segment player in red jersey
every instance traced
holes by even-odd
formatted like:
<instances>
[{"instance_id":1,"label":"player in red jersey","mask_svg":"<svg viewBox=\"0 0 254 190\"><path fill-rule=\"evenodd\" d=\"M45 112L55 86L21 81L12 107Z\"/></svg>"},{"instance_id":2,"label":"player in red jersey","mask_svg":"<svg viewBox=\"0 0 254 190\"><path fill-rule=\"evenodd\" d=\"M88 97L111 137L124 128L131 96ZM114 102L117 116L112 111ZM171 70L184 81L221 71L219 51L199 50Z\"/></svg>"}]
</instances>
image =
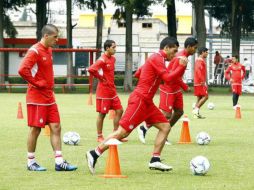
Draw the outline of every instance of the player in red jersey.
<instances>
[{"instance_id":1,"label":"player in red jersey","mask_svg":"<svg viewBox=\"0 0 254 190\"><path fill-rule=\"evenodd\" d=\"M22 61L20 66L19 71L20 76L28 82L28 87L26 99L27 104L27 108L28 126L30 127L30 131L28 136L27 145L28 152L27 169L30 171L45 171L46 169L38 164L35 159L35 151L38 137L39 137L41 130L45 125L49 125L51 133L50 138L52 147L55 153L55 171L70 171L78 169L76 166L71 165L66 161L62 158L61 143L61 133L60 118L57 105L55 101L54 90L54 77L53 68L52 51L51 47L57 43L58 39L58 28L51 24L46 24L42 29L42 37L40 41L32 46L28 51L26 55Z\"/></svg>"},{"instance_id":2,"label":"player in red jersey","mask_svg":"<svg viewBox=\"0 0 254 190\"><path fill-rule=\"evenodd\" d=\"M116 115L113 122L114 124L114 131L118 129L120 117L122 116L123 110L121 103L116 91L116 87L114 83L115 59L114 55L116 50L116 45L115 41L111 40L106 40L104 44L104 48L105 52L96 62L96 63L89 67L88 72L99 80L96 92L96 110L99 114L97 120L97 134L98 136L97 141L101 143L104 139L102 132L104 119L106 115L109 111L109 109L115 110Z\"/></svg>"},{"instance_id":3,"label":"player in red jersey","mask_svg":"<svg viewBox=\"0 0 254 190\"><path fill-rule=\"evenodd\" d=\"M230 81L232 90L233 108L235 109L236 105L237 107L239 97L242 93L242 80L244 79L245 75L245 68L242 64L238 62L238 55L234 55L236 56L232 56L231 63L231 64L227 69L225 73L225 76L228 81Z\"/></svg>"},{"instance_id":4,"label":"player in red jersey","mask_svg":"<svg viewBox=\"0 0 254 190\"><path fill-rule=\"evenodd\" d=\"M198 49L199 56L196 60L195 62L194 73L194 94L197 98L197 101L193 110L193 114L194 118L201 119L206 118L202 116L201 117L200 111L199 113L201 107L208 99L208 89L206 83L207 70L206 67L206 59L208 54L208 50L206 47L202 47Z\"/></svg>"},{"instance_id":5,"label":"player in red jersey","mask_svg":"<svg viewBox=\"0 0 254 190\"><path fill-rule=\"evenodd\" d=\"M182 75L178 75L176 79L173 81L165 81L164 84L160 85L160 100L159 107L164 115L169 121L172 128L174 125L179 119L183 114L183 97L182 90L186 91L188 90L188 86L183 82L182 78L184 74L184 72L183 71ZM185 41L184 45L184 49L176 54L176 57L172 60L169 63L167 68L169 72L174 72L180 65L181 60L186 58L187 60L188 56L192 55L196 52L197 46L198 43L196 39L192 37L188 37ZM145 143L145 138L147 130L152 126L148 124L146 125L141 125L138 129L139 138L142 143ZM167 141L166 140L166 144L172 144Z\"/></svg>"},{"instance_id":6,"label":"player in red jersey","mask_svg":"<svg viewBox=\"0 0 254 190\"><path fill-rule=\"evenodd\" d=\"M94 174L95 170L95 165L98 158L104 151L108 149L108 145L105 145L105 142L111 138L115 138L119 140L128 136L141 122L145 121L150 124L154 126L159 130L155 140L155 143L152 157L149 164L149 168L164 171L168 171L172 169L172 167L165 164L161 163L160 155L165 143L167 136L170 131L171 127L168 121L158 108L154 105L153 98L162 80L169 82L174 80L178 76L183 74L187 63L187 59L183 60L179 63L179 67L174 71L170 73L166 70L165 61L167 60L171 60L174 56L178 49L178 41L174 38L166 37L161 41L160 46L160 51L151 55L146 61L141 71L138 83L136 87L130 96L128 101L128 105L126 110L124 114L119 123L120 125L118 130L109 135L101 144L93 150L87 152L86 155L88 166L91 173Z\"/></svg>"}]
</instances>

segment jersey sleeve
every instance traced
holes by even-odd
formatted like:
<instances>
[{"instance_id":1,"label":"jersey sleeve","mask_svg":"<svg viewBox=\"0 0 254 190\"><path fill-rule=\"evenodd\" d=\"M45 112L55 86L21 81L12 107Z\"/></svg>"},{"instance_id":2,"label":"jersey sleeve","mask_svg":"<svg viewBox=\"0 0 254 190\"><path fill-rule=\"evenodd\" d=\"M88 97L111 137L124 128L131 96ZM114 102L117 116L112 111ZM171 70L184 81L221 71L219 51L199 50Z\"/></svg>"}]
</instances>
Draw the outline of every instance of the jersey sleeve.
<instances>
[{"instance_id":1,"label":"jersey sleeve","mask_svg":"<svg viewBox=\"0 0 254 190\"><path fill-rule=\"evenodd\" d=\"M104 79L103 68L105 64L105 61L101 59L99 59L95 62L97 63L95 63L89 67L88 72L96 78L100 79L98 80L102 80Z\"/></svg>"},{"instance_id":2,"label":"jersey sleeve","mask_svg":"<svg viewBox=\"0 0 254 190\"><path fill-rule=\"evenodd\" d=\"M138 79L139 79L141 74L142 67L143 66L139 67L137 71L135 72L134 77Z\"/></svg>"},{"instance_id":3,"label":"jersey sleeve","mask_svg":"<svg viewBox=\"0 0 254 190\"><path fill-rule=\"evenodd\" d=\"M231 74L231 66L229 66L225 72L225 78L228 80L230 80L231 76L230 72Z\"/></svg>"},{"instance_id":4,"label":"jersey sleeve","mask_svg":"<svg viewBox=\"0 0 254 190\"><path fill-rule=\"evenodd\" d=\"M39 56L37 52L36 54L36 51L30 50L29 49L26 55L22 61L19 69L18 72L21 77L29 83L36 87L41 88L43 88L47 86L47 82L45 80L41 80L37 81L32 74L32 70L36 63L37 63L38 57Z\"/></svg>"},{"instance_id":5,"label":"jersey sleeve","mask_svg":"<svg viewBox=\"0 0 254 190\"><path fill-rule=\"evenodd\" d=\"M242 78L241 76L242 80L243 80L245 76L246 72L245 66L242 65L241 67L242 71Z\"/></svg>"}]
</instances>

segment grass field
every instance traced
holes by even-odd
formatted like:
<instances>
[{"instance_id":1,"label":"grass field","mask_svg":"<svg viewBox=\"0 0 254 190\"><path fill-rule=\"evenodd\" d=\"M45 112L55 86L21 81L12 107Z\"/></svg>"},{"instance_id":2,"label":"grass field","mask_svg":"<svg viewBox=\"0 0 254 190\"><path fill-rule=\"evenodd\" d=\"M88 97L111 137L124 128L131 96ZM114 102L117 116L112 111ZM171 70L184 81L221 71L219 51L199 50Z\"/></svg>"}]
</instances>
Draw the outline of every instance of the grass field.
<instances>
[{"instance_id":1,"label":"grass field","mask_svg":"<svg viewBox=\"0 0 254 190\"><path fill-rule=\"evenodd\" d=\"M186 145L177 144L180 136L181 122L178 122L171 132L169 137L173 144L172 146L166 146L162 154L163 161L174 167L173 171L169 172L149 171L148 164L153 148L153 140L156 134L156 129L151 129L147 136L147 144L141 144L138 139L136 129L129 137L129 142L122 144L118 148L122 172L122 174L127 175L128 179L104 179L97 176L103 173L107 156L106 152L99 160L96 170L97 175L93 176L89 174L85 159L85 152L97 145L96 140L96 118L95 105L89 107L87 104L88 94L57 94L56 96L61 116L62 128L62 133L72 130L78 132L81 136L81 141L79 146L71 146L63 145L63 151L65 159L79 166L78 170L74 172L54 172L54 159L53 152L50 146L49 138L42 134L39 139L37 147L36 156L39 163L48 169L46 172L28 172L26 169L26 141L28 130L26 126L26 119L20 120L16 119L18 102L22 102L24 114L26 118L25 99L25 94L8 94L2 93L0 96L0 103L1 107L0 120L1 139L0 158L1 167L0 172L0 190L25 190L29 189L44 190L48 189L53 190L57 189L66 190L86 189L101 190L149 190L153 189L184 190L254 190L254 173L253 166L254 150L253 152L254 142L253 138L254 130L254 97L244 95L240 97L240 101L242 113L242 119L238 120L234 119L234 111L232 107L231 95L211 95L209 101L215 102L216 107L213 111L206 109L207 103L201 111L207 118L203 120L194 120L191 116L191 105L196 99L189 94L184 96L185 112L191 119L189 126L193 143ZM211 168L206 176L194 176L190 174L189 166L189 162L193 157L198 155L204 155L210 160ZM212 139L211 143L207 146L200 146L195 143L195 136L200 131L205 131L209 133ZM112 120L105 118L104 134L108 134L112 129ZM125 108L126 107L128 95L120 94L120 98ZM156 96L154 101L158 102L158 96Z\"/></svg>"}]
</instances>

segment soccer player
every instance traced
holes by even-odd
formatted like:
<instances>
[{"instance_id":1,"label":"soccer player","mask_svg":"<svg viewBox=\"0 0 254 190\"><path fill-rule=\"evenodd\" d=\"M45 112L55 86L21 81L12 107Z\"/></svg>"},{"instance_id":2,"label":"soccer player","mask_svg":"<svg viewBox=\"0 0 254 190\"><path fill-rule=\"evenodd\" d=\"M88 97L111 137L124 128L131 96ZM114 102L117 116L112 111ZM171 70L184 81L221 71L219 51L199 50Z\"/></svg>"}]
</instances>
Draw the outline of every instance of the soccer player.
<instances>
[{"instance_id":1,"label":"soccer player","mask_svg":"<svg viewBox=\"0 0 254 190\"><path fill-rule=\"evenodd\" d=\"M119 123L120 125L118 129L107 137L105 140L94 149L86 152L87 163L90 171L93 175L95 172L95 165L98 159L104 151L108 149L108 145L105 145L105 142L111 138L115 138L119 140L128 136L141 122L145 121L150 124L154 126L159 130L155 140L154 148L152 157L149 164L149 168L158 170L163 171L168 171L172 169L172 167L162 163L161 162L160 156L165 143L166 139L171 128L169 122L161 112L155 105L153 101L153 98L162 80L167 81L167 82L172 81L184 72L188 61L183 59L179 64L179 67L174 71L170 73L167 70L165 66L165 61L170 60L174 57L179 45L178 41L175 38L167 37L162 40L160 44L160 48L159 52L153 54L148 58L143 66L139 79L138 83L136 87L130 96L128 101L128 105L126 110L124 114Z\"/></svg>"},{"instance_id":2,"label":"soccer player","mask_svg":"<svg viewBox=\"0 0 254 190\"><path fill-rule=\"evenodd\" d=\"M201 107L208 99L208 89L206 83L206 77L207 73L206 66L206 59L208 54L208 50L206 47L202 47L198 49L199 56L196 60L195 62L194 73L194 94L197 98L197 101L193 110L193 117L197 119L203 119L206 117L201 116L200 112L199 112Z\"/></svg>"},{"instance_id":3,"label":"soccer player","mask_svg":"<svg viewBox=\"0 0 254 190\"><path fill-rule=\"evenodd\" d=\"M114 79L115 63L116 59L115 59L114 55L116 51L116 43L112 40L106 40L104 44L104 48L105 52L96 62L96 63L89 67L88 71L95 77L99 79L99 81L96 92L96 109L98 113L97 122L97 141L101 143L104 139L102 132L104 119L106 115L110 109L115 110L116 115L113 122L114 124L114 131L118 129L120 117L122 116L123 110L121 103L116 91L116 87L114 83ZM127 141L127 138L122 140Z\"/></svg>"},{"instance_id":4,"label":"soccer player","mask_svg":"<svg viewBox=\"0 0 254 190\"><path fill-rule=\"evenodd\" d=\"M245 75L245 68L242 64L238 62L238 55L234 55L236 56L232 56L231 63L231 64L227 69L225 73L226 79L230 81L232 90L233 108L235 109L238 103L239 96L242 94L242 80L244 79Z\"/></svg>"},{"instance_id":5,"label":"soccer player","mask_svg":"<svg viewBox=\"0 0 254 190\"><path fill-rule=\"evenodd\" d=\"M47 124L50 128L50 137L51 145L55 154L55 171L72 171L77 169L77 167L70 164L63 159L61 148L61 131L60 118L54 94L54 75L53 70L52 49L51 47L55 45L58 40L58 28L51 24L47 24L41 29L42 36L41 40L30 48L22 61L19 69L19 73L22 78L28 82L28 87L26 99L27 105L27 109L28 125L30 129L27 142L27 147L28 151L27 156L27 169L30 171L45 171L46 169L38 164L35 158L35 153L37 141L41 131L41 128L44 128Z\"/></svg>"},{"instance_id":6,"label":"soccer player","mask_svg":"<svg viewBox=\"0 0 254 190\"><path fill-rule=\"evenodd\" d=\"M182 74L177 76L177 79L170 81L165 81L164 84L160 85L160 100L159 107L164 115L169 121L172 128L174 125L184 113L183 108L183 97L182 90L187 91L188 91L188 85L183 82L182 78L184 74L184 71ZM185 41L184 45L184 49L176 54L176 57L171 61L170 62L167 68L169 72L174 72L181 64L180 65L181 60L189 58L187 57L191 55L192 55L196 52L197 46L198 43L196 39L192 37L188 37ZM151 126L152 125L147 124L147 126L142 126L142 125L138 128L139 138L142 143L145 143L145 138L147 131Z\"/></svg>"}]
</instances>

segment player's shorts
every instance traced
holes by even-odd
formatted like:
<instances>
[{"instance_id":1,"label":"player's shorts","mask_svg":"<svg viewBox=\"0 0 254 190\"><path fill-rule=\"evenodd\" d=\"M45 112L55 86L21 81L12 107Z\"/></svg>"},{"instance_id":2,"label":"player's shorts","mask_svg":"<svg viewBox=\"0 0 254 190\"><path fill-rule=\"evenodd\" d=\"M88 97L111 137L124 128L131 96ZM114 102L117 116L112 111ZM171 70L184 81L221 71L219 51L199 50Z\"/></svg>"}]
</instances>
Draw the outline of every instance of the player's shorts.
<instances>
[{"instance_id":1,"label":"player's shorts","mask_svg":"<svg viewBox=\"0 0 254 190\"><path fill-rule=\"evenodd\" d=\"M194 95L197 96L208 96L208 90L207 86L199 85L201 86L194 86Z\"/></svg>"},{"instance_id":2,"label":"player's shorts","mask_svg":"<svg viewBox=\"0 0 254 190\"><path fill-rule=\"evenodd\" d=\"M36 105L28 104L27 106L27 110L28 126L33 127L37 127L44 128L46 124L53 123L60 123L60 117L58 109L57 104L50 105L48 106Z\"/></svg>"},{"instance_id":3,"label":"player's shorts","mask_svg":"<svg viewBox=\"0 0 254 190\"><path fill-rule=\"evenodd\" d=\"M118 110L122 109L121 101L120 100L118 96L114 97L116 98L110 99L96 99L96 111L103 114L107 114L111 108L113 110Z\"/></svg>"},{"instance_id":4,"label":"player's shorts","mask_svg":"<svg viewBox=\"0 0 254 190\"><path fill-rule=\"evenodd\" d=\"M137 94L136 93L132 93L129 98L128 103L126 110L119 123L119 125L123 127L126 131L130 132L134 129L141 123L144 121L149 125L152 125L156 123L168 123L168 121L162 113L155 105L152 101L152 100L148 102L143 98Z\"/></svg>"},{"instance_id":5,"label":"player's shorts","mask_svg":"<svg viewBox=\"0 0 254 190\"><path fill-rule=\"evenodd\" d=\"M232 83L231 88L233 93L240 95L242 94L242 85L233 85Z\"/></svg>"},{"instance_id":6,"label":"player's shorts","mask_svg":"<svg viewBox=\"0 0 254 190\"><path fill-rule=\"evenodd\" d=\"M162 91L160 91L160 99L159 108L164 111L170 113L172 113L173 108L174 109L183 110L183 96L181 91L179 91L175 93L169 93Z\"/></svg>"}]
</instances>

